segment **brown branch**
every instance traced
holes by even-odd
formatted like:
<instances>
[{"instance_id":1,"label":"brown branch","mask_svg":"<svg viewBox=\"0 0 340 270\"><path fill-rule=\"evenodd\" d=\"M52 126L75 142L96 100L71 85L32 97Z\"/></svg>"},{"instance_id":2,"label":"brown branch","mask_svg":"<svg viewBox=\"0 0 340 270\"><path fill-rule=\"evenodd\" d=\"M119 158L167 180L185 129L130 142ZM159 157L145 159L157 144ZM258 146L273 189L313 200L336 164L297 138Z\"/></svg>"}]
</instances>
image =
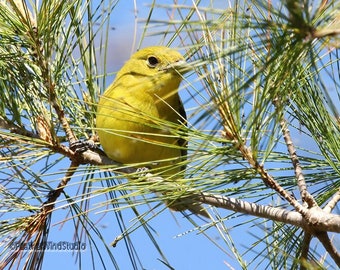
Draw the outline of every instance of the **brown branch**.
<instances>
[{"instance_id":1,"label":"brown branch","mask_svg":"<svg viewBox=\"0 0 340 270\"><path fill-rule=\"evenodd\" d=\"M305 216L306 214L307 209L300 205L298 201L289 193L278 183L275 180L265 169L264 167L257 162L254 158L250 149L243 144L238 147L240 151L243 155L248 161L251 166L260 174L262 180L266 185L274 190L280 195L289 203L294 207L296 211L300 213L301 215Z\"/></svg>"},{"instance_id":2,"label":"brown branch","mask_svg":"<svg viewBox=\"0 0 340 270\"><path fill-rule=\"evenodd\" d=\"M266 185L274 190L279 194L294 207L296 211L304 215L306 214L306 208L300 205L298 201L282 187L278 184L272 176L264 169L263 165L260 165L254 157L251 150L242 142L238 139L234 144L235 148L236 148L240 151L242 155L248 162L260 175L262 180ZM225 125L223 134L226 138L230 140L235 137L233 131L229 127Z\"/></svg>"},{"instance_id":3,"label":"brown branch","mask_svg":"<svg viewBox=\"0 0 340 270\"><path fill-rule=\"evenodd\" d=\"M306 270L308 269L304 266L306 265L303 263L308 261L308 255L310 244L312 239L312 235L308 232L305 231L304 234L304 238L302 242L301 254L300 257L301 264L300 265L300 270Z\"/></svg>"},{"instance_id":4,"label":"brown branch","mask_svg":"<svg viewBox=\"0 0 340 270\"><path fill-rule=\"evenodd\" d=\"M288 127L287 121L282 117L281 121L280 122L281 128L286 145L291 158L295 173L302 200L302 201L307 203L308 208L316 207L317 203L311 194L308 192L306 183L302 169L297 155L296 150L292 141Z\"/></svg>"},{"instance_id":5,"label":"brown branch","mask_svg":"<svg viewBox=\"0 0 340 270\"><path fill-rule=\"evenodd\" d=\"M66 187L72 176L75 172L77 169L79 165L77 162L72 161L71 164L62 180L61 181L56 189L50 192L48 196L48 200L43 204L43 206L42 210L47 213L49 213L53 210L55 202L60 195L63 191L65 187Z\"/></svg>"},{"instance_id":6,"label":"brown branch","mask_svg":"<svg viewBox=\"0 0 340 270\"><path fill-rule=\"evenodd\" d=\"M254 157L251 149L245 145L244 141L236 135L238 132L231 118L227 116L230 114L225 113L223 109L219 107L219 111L223 118L227 120L223 127L225 128L223 133L225 137L229 140L233 141L234 147L239 150L245 160L247 160L251 167L252 167L258 172L261 177L262 181L269 187L274 190L282 197L292 205L295 209L298 212L304 216L306 213L306 209L289 193L278 183L275 180L265 169L263 165L259 164L257 160ZM229 109L227 106L226 111L227 109L227 113Z\"/></svg>"},{"instance_id":7,"label":"brown branch","mask_svg":"<svg viewBox=\"0 0 340 270\"><path fill-rule=\"evenodd\" d=\"M0 116L0 128L3 129L8 130L12 133L14 133L19 135L26 136L32 138L40 138L39 135L33 132L28 130L21 126L19 126L7 120Z\"/></svg>"},{"instance_id":8,"label":"brown branch","mask_svg":"<svg viewBox=\"0 0 340 270\"><path fill-rule=\"evenodd\" d=\"M281 102L279 98L273 99L273 103L280 118L280 124L282 133L291 159L298 185L301 197L303 202L307 204L308 208L311 208L317 206L317 203L308 191L303 172L302 168L299 161L295 147L291 138L290 133L287 122L283 115L283 114L280 110L281 106Z\"/></svg>"},{"instance_id":9,"label":"brown branch","mask_svg":"<svg viewBox=\"0 0 340 270\"><path fill-rule=\"evenodd\" d=\"M220 208L264 218L270 219L276 221L294 225L302 228L309 232L313 233L317 231L327 231L340 232L340 216L338 215L330 214L317 207L309 209L303 208L304 215L297 211L290 211L274 207L261 205L223 196L201 192L198 196L195 196L200 202ZM122 164L118 163L99 153L88 150L80 154L84 163L100 166L110 166L114 165L120 168L112 168L112 172L124 173L126 174L138 172L138 169L133 167L122 167ZM158 176L154 177L148 173L147 177L147 181L154 182L164 181L164 179ZM270 181L274 181L269 175ZM192 192L197 193L194 189Z\"/></svg>"},{"instance_id":10,"label":"brown branch","mask_svg":"<svg viewBox=\"0 0 340 270\"><path fill-rule=\"evenodd\" d=\"M316 236L323 245L328 253L338 266L340 267L340 254L337 250L333 244L326 231L320 231L316 233Z\"/></svg>"},{"instance_id":11,"label":"brown branch","mask_svg":"<svg viewBox=\"0 0 340 270\"><path fill-rule=\"evenodd\" d=\"M340 29L333 28L329 29L330 28L323 28L325 29L316 30L313 34L313 38L322 38L335 36L340 35ZM334 28L334 25L333 26Z\"/></svg>"},{"instance_id":12,"label":"brown branch","mask_svg":"<svg viewBox=\"0 0 340 270\"><path fill-rule=\"evenodd\" d=\"M49 65L48 56L45 55L43 45L41 42L39 34L39 28L35 27L31 27L32 31L31 30L28 34L32 36L30 37L33 42L32 48L34 53L34 57L40 69L43 80L43 84L46 89L49 98L49 102L55 111L57 115L59 122L62 126L67 138L68 142L71 144L77 141L77 139L70 126L68 120L65 115L65 113L59 99L58 98L55 87L55 83L52 79ZM56 138L52 138L53 141L52 144L56 145L60 144Z\"/></svg>"},{"instance_id":13,"label":"brown branch","mask_svg":"<svg viewBox=\"0 0 340 270\"><path fill-rule=\"evenodd\" d=\"M36 21L27 7L25 1L12 0L8 2L12 8L25 25L27 25L27 29L29 29L28 34L33 42L32 47L34 54L34 58L36 59L37 63L40 68L43 79L43 83L47 90L49 97L49 101L56 113L58 118L59 122L62 126L66 135L68 142L71 144L77 141L77 139L71 128L65 115L65 113L57 97L55 89L55 84L52 79L50 73L50 69L46 58L48 57L44 55L43 45L40 39L39 32ZM51 143L58 146L59 142L55 138L51 138L55 140Z\"/></svg>"},{"instance_id":14,"label":"brown branch","mask_svg":"<svg viewBox=\"0 0 340 270\"><path fill-rule=\"evenodd\" d=\"M295 211L290 211L276 207L266 206L248 202L234 198L202 192L199 198L200 202L220 208L251 215L289 224L300 227L305 230L313 232L320 231L325 231L340 232L340 216L323 212L317 208L307 209L307 213L308 219L306 219L299 213ZM308 221L313 219L313 223Z\"/></svg>"},{"instance_id":15,"label":"brown branch","mask_svg":"<svg viewBox=\"0 0 340 270\"><path fill-rule=\"evenodd\" d=\"M303 214L298 211L289 211L274 207L261 205L223 196L206 193L200 193L196 198L202 203L225 209L269 219L294 225L313 232L318 230L340 232L340 216L327 213L324 212L318 208L307 209L301 206ZM106 165L110 166L114 165L119 167L118 169L114 168L112 171L122 173L136 173L139 169L132 167L121 167L123 164L118 163L99 153L94 152L88 149L87 151L80 154L84 163L100 166ZM152 174L147 174L147 181L154 182L164 181L164 179L158 176L153 178ZM267 174L268 179L270 184L274 179ZM194 189L192 193L198 193Z\"/></svg>"},{"instance_id":16,"label":"brown branch","mask_svg":"<svg viewBox=\"0 0 340 270\"><path fill-rule=\"evenodd\" d=\"M20 247L15 250L9 254L7 258L6 258L0 262L0 268L2 269L6 266L12 263L23 255L21 254L26 251L25 248L28 242L35 236L32 246L32 251L41 251L42 244L46 242L47 235L46 233L46 229L49 225L51 217L51 214L54 208L55 202L60 195L61 194L77 168L77 164L72 162L69 168L64 177L55 190L49 193L49 197L47 201L41 206L41 211L31 216L24 218L19 219L20 224L20 228L23 234L21 238L16 243L20 243ZM35 260L40 261L43 256L41 252L30 252L29 258L33 261Z\"/></svg>"},{"instance_id":17,"label":"brown branch","mask_svg":"<svg viewBox=\"0 0 340 270\"><path fill-rule=\"evenodd\" d=\"M323 210L326 212L330 213L334 208L340 199L340 189L338 189L338 190L324 208Z\"/></svg>"},{"instance_id":18,"label":"brown branch","mask_svg":"<svg viewBox=\"0 0 340 270\"><path fill-rule=\"evenodd\" d=\"M67 141L71 144L77 141L77 137L75 135L68 122L68 120L65 115L65 113L62 107L59 103L55 90L55 84L51 82L49 78L48 78L45 85L47 85L48 90L50 99L50 102L52 105L57 114L59 122L60 122L66 135Z\"/></svg>"},{"instance_id":19,"label":"brown branch","mask_svg":"<svg viewBox=\"0 0 340 270\"><path fill-rule=\"evenodd\" d=\"M192 190L193 193L198 193L198 196L195 196L200 202L220 208L265 218L294 225L300 227L313 234L317 231L325 231L340 232L340 216L328 213L317 207L309 209L303 207L296 202L298 208L300 207L299 211L291 211L285 210L275 207L261 205L223 196L206 193L199 193L195 190ZM122 164L115 162L102 154L88 150L80 154L83 162L89 164L100 166L116 166L119 168L112 168L112 171L115 172L127 174L132 173L137 173L139 169L132 167L122 167ZM152 182L161 182L165 180L159 176L155 177L148 173L147 177L147 181ZM277 188L276 183L272 177L270 175L266 174L266 183L270 183L275 182L273 185ZM285 191L281 193L285 195ZM187 192L191 192L189 189Z\"/></svg>"}]
</instances>

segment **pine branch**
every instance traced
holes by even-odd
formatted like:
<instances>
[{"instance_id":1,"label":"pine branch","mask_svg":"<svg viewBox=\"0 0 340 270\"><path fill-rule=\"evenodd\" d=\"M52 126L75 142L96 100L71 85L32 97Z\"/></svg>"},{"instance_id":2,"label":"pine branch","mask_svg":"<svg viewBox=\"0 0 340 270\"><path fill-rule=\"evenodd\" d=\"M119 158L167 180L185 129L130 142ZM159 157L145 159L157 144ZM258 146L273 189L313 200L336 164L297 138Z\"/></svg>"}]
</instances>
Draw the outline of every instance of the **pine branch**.
<instances>
[{"instance_id":1,"label":"pine branch","mask_svg":"<svg viewBox=\"0 0 340 270\"><path fill-rule=\"evenodd\" d=\"M197 198L203 203L217 207L256 216L290 224L303 228L305 230L313 232L318 231L325 231L340 232L340 216L325 212L318 208L304 209L303 214L294 211L290 211L274 207L261 205L223 196L192 190L187 190L188 193L192 192L198 194ZM96 153L90 150L88 150L81 154L84 161L86 163L99 166L119 165L120 164L98 153ZM128 174L140 174L141 172L139 168L130 167L120 168L118 169L109 169L113 172ZM155 177L151 174L147 173L146 182L157 183L164 183L165 180L160 176ZM174 186L174 191L178 188L175 184ZM272 177L270 181L274 181Z\"/></svg>"},{"instance_id":2,"label":"pine branch","mask_svg":"<svg viewBox=\"0 0 340 270\"><path fill-rule=\"evenodd\" d=\"M338 266L340 266L340 254L337 250L336 247L333 243L329 237L327 231L317 232L316 236L323 245L324 246L326 250L333 259Z\"/></svg>"},{"instance_id":3,"label":"pine branch","mask_svg":"<svg viewBox=\"0 0 340 270\"><path fill-rule=\"evenodd\" d=\"M330 213L335 207L339 201L340 199L340 188L333 196L332 198L327 204L324 208L323 210L326 212Z\"/></svg>"},{"instance_id":4,"label":"pine branch","mask_svg":"<svg viewBox=\"0 0 340 270\"><path fill-rule=\"evenodd\" d=\"M287 122L283 115L280 111L282 107L281 102L277 97L273 102L275 106L277 112L278 112L280 120L280 124L283 136L293 165L295 174L300 192L301 196L303 202L307 204L308 208L317 207L317 203L311 194L308 192L306 183L304 175L293 143L288 126Z\"/></svg>"}]
</instances>

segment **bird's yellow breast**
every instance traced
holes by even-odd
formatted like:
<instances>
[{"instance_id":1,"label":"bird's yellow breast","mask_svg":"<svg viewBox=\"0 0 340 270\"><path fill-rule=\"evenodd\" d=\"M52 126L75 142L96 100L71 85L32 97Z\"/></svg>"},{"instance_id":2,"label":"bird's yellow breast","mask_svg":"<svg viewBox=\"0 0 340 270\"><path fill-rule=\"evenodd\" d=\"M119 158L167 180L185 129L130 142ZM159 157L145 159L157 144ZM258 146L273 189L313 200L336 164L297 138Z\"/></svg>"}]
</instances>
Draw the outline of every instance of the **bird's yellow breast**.
<instances>
[{"instance_id":1,"label":"bird's yellow breast","mask_svg":"<svg viewBox=\"0 0 340 270\"><path fill-rule=\"evenodd\" d=\"M185 60L178 52L165 47L156 46L143 49L132 56L118 73L115 80L104 93L98 104L97 113L97 130L104 152L112 159L123 164L148 163L142 166L148 166L154 168L169 166L169 175L179 172L181 168L178 164L181 159L183 145L179 145L179 139L171 130L184 121L180 116L182 105L177 91L182 78L174 67Z\"/></svg>"},{"instance_id":2,"label":"bird's yellow breast","mask_svg":"<svg viewBox=\"0 0 340 270\"><path fill-rule=\"evenodd\" d=\"M126 63L118 73L116 78L112 85L108 88L100 99L97 110L97 131L102 145L106 154L113 160L138 167L145 166L155 168L157 173L161 173L162 178L170 176L175 181L181 175L184 168L180 161L186 158L186 141L178 137L176 133L181 124L185 122L185 112L178 94L178 88L182 79L180 73L188 71L186 66L181 64L185 63L183 56L176 51L162 46L147 47L134 54ZM172 210L181 211L187 209L196 214L209 217L206 211L200 204L189 202L187 196L185 201L180 199L165 201Z\"/></svg>"},{"instance_id":3,"label":"bird's yellow breast","mask_svg":"<svg viewBox=\"0 0 340 270\"><path fill-rule=\"evenodd\" d=\"M172 167L168 174L173 174L180 171L180 166L173 166L181 160L181 151L177 144L178 138L169 131L172 127L166 124L170 122L179 124L178 106L180 102L177 92L175 92L164 100L155 93L148 93L143 90L143 85L137 85L133 87L121 89L113 84L112 87L102 96L98 105L97 116L97 125L100 142L103 147L106 154L115 161L127 164L146 162L145 166L156 168L166 166Z\"/></svg>"}]
</instances>

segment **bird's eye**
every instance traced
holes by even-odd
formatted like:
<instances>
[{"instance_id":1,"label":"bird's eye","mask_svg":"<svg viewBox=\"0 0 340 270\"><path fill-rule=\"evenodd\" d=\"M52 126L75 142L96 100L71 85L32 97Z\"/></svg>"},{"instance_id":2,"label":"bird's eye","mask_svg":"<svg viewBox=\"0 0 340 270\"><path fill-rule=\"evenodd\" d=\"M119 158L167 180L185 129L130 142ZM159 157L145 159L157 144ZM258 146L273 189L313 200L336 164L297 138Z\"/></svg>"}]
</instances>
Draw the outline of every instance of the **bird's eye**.
<instances>
[{"instance_id":1,"label":"bird's eye","mask_svg":"<svg viewBox=\"0 0 340 270\"><path fill-rule=\"evenodd\" d=\"M152 68L155 68L159 62L159 60L154 56L149 56L147 59L147 65Z\"/></svg>"}]
</instances>

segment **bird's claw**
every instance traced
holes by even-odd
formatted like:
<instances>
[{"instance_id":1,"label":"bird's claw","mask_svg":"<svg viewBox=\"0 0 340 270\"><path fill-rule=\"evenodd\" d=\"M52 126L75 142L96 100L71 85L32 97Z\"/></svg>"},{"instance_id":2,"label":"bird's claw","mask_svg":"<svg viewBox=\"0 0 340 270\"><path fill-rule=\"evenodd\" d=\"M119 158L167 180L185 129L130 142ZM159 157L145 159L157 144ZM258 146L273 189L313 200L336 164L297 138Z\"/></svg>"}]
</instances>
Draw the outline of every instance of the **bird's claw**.
<instances>
[{"instance_id":1,"label":"bird's claw","mask_svg":"<svg viewBox=\"0 0 340 270\"><path fill-rule=\"evenodd\" d=\"M97 147L93 140L78 140L70 144L70 149L76 153L82 153L88 150L93 150L97 149Z\"/></svg>"},{"instance_id":2,"label":"bird's claw","mask_svg":"<svg viewBox=\"0 0 340 270\"><path fill-rule=\"evenodd\" d=\"M140 177L145 177L150 170L150 168L146 167L139 167L141 168L137 168L136 171L136 172L139 176Z\"/></svg>"}]
</instances>

